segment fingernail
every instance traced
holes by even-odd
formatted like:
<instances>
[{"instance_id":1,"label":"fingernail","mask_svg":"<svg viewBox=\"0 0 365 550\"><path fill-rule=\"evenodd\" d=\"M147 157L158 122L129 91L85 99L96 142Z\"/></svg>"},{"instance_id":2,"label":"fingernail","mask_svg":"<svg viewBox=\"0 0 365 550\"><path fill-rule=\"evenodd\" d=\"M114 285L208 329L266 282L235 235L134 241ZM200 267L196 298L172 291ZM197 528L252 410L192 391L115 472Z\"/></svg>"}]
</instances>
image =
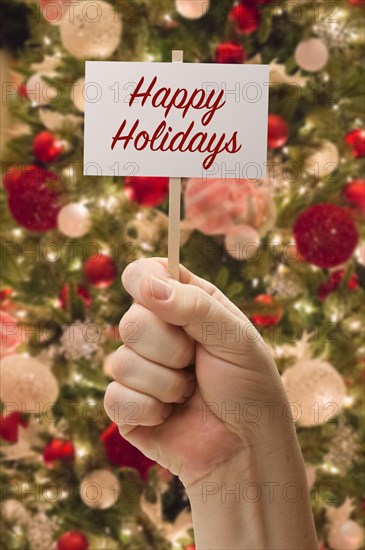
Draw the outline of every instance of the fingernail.
<instances>
[{"instance_id":1,"label":"fingernail","mask_svg":"<svg viewBox=\"0 0 365 550\"><path fill-rule=\"evenodd\" d=\"M171 404L165 404L162 410L162 417L163 419L167 419L170 415L173 409L173 405Z\"/></svg>"},{"instance_id":2,"label":"fingernail","mask_svg":"<svg viewBox=\"0 0 365 550\"><path fill-rule=\"evenodd\" d=\"M156 300L168 300L171 296L173 290L170 284L159 278L152 276L150 280L150 287L152 295Z\"/></svg>"},{"instance_id":3,"label":"fingernail","mask_svg":"<svg viewBox=\"0 0 365 550\"><path fill-rule=\"evenodd\" d=\"M185 391L184 397L187 398L191 397L194 394L196 386L196 379L194 378L190 380L187 386L186 393Z\"/></svg>"}]
</instances>

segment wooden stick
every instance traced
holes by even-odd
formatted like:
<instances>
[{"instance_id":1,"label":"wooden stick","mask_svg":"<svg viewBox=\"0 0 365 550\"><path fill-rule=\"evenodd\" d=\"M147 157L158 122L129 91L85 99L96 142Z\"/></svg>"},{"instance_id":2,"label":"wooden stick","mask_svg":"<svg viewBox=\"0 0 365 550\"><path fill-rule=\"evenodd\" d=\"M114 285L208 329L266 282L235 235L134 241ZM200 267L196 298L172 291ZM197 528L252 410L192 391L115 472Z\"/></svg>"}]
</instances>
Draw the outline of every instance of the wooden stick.
<instances>
[{"instance_id":1,"label":"wooden stick","mask_svg":"<svg viewBox=\"0 0 365 550\"><path fill-rule=\"evenodd\" d=\"M169 183L169 217L168 240L168 270L174 279L179 280L179 272L180 240L180 218L181 188L181 178L170 178ZM183 63L183 50L172 50L172 63Z\"/></svg>"}]
</instances>

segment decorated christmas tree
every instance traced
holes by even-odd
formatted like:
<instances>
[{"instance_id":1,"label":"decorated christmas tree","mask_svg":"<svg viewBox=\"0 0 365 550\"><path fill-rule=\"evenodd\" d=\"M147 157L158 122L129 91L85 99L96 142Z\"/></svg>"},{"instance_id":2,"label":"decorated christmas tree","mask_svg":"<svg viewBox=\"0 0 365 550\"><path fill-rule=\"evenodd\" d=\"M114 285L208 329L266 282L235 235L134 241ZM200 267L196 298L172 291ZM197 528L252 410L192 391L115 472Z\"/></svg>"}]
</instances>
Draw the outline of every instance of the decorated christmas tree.
<instances>
[{"instance_id":1,"label":"decorated christmas tree","mask_svg":"<svg viewBox=\"0 0 365 550\"><path fill-rule=\"evenodd\" d=\"M217 286L251 319L271 349L291 402L307 470L315 521L321 550L360 550L363 546L364 493L363 432L365 237L364 231L365 195L364 165L365 151L363 62L365 5L363 0L314 1L248 0L203 0L32 0L4 3L2 108L3 122L1 212L2 219L1 326L1 377L2 549L41 550L131 549L135 550L194 549L194 537L188 499L178 478L147 458L120 436L117 425L110 423L103 409L103 395L112 375L113 354L121 344L117 324L132 302L119 281L124 268L135 259L167 255L168 177L89 177L83 175L83 132L85 60L171 62L171 50L184 50L184 61L195 63L270 64L270 90L267 179L263 180L183 180L181 264Z\"/></svg>"}]
</instances>

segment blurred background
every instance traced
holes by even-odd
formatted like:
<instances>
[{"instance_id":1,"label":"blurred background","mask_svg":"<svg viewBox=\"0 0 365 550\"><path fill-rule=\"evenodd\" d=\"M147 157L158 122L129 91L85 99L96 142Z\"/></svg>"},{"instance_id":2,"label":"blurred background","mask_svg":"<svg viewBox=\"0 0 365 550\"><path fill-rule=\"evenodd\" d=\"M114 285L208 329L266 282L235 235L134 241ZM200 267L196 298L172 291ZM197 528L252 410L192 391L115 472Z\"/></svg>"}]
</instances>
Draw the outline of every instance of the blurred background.
<instances>
[{"instance_id":1,"label":"blurred background","mask_svg":"<svg viewBox=\"0 0 365 550\"><path fill-rule=\"evenodd\" d=\"M172 49L183 49L185 62L270 64L270 97L268 137L268 176L262 181L183 180L181 262L192 271L215 284L251 318L272 351L292 404L306 466L320 550L359 550L363 548L365 515L363 419L365 246L364 241L365 188L364 177L365 140L364 117L364 0L310 1L232 0L37 0L1 2L1 122L2 184L1 195L1 360L0 399L2 549L43 550L129 549L140 550L195 549L188 498L180 481L125 441L103 411L103 395L110 378L114 351L119 347L118 322L132 303L119 282L123 270L133 259L167 255L168 178L82 176L85 59L170 62Z\"/></svg>"}]
</instances>

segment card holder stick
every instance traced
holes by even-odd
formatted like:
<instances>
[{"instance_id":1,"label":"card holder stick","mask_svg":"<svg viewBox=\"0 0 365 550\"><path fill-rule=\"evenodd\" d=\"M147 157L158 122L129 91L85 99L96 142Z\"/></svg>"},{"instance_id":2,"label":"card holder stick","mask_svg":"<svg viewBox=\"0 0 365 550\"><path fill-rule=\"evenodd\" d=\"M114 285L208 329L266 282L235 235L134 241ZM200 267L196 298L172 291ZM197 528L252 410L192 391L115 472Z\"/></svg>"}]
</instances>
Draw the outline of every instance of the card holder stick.
<instances>
[{"instance_id":1,"label":"card holder stick","mask_svg":"<svg viewBox=\"0 0 365 550\"><path fill-rule=\"evenodd\" d=\"M179 280L179 274L180 238L180 226L181 184L181 178L174 178L169 179L169 217L168 240L168 270L174 279ZM183 63L183 50L172 50L172 63Z\"/></svg>"}]
</instances>

